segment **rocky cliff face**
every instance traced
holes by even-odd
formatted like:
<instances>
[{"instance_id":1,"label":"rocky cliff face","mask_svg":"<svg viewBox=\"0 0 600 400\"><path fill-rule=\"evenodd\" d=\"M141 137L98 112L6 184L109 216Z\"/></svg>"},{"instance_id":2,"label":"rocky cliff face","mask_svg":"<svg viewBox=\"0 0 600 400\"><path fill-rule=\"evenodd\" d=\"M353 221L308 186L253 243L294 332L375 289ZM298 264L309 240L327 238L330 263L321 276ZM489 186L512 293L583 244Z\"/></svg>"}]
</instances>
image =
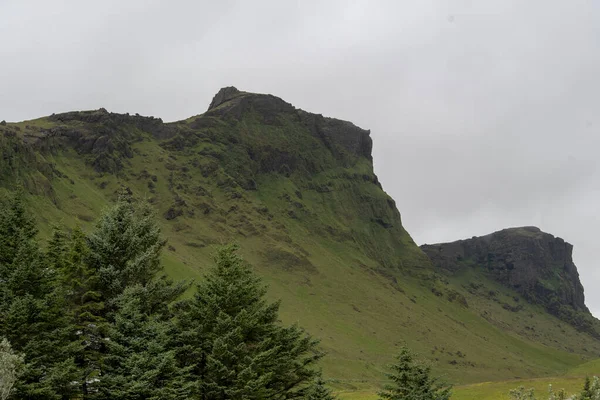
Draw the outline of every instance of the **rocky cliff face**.
<instances>
[{"instance_id":1,"label":"rocky cliff face","mask_svg":"<svg viewBox=\"0 0 600 400\"><path fill-rule=\"evenodd\" d=\"M319 114L310 113L296 108L282 99L272 95L243 92L233 87L224 87L214 97L207 111L203 116L205 121L211 117L220 117L231 118L238 121L248 112L253 112L259 116L262 124L271 125L281 125L281 115L285 114L308 129L312 135L322 141L325 146L338 158L343 158L348 155L367 158L371 161L372 142L369 130L364 130L349 122L323 116ZM196 122L202 125L203 119L199 118Z\"/></svg>"},{"instance_id":2,"label":"rocky cliff face","mask_svg":"<svg viewBox=\"0 0 600 400\"><path fill-rule=\"evenodd\" d=\"M429 256L435 266L456 273L465 268L482 268L496 281L515 290L532 303L544 305L552 314L579 325L576 316L581 313L590 313L584 302L584 293L577 269L572 260L573 246L560 238L544 232L535 226L506 229L484 236L454 242L420 246L422 250Z\"/></svg>"},{"instance_id":3,"label":"rocky cliff face","mask_svg":"<svg viewBox=\"0 0 600 400\"><path fill-rule=\"evenodd\" d=\"M22 123L0 126L0 149L19 146L20 150L6 155L0 163L9 174L0 174L0 186L9 187L16 177L25 178L27 188L37 195L41 186L53 193L57 182L67 175L47 161L48 171L41 176L35 172L42 169L36 165L25 173L25 165L33 165L23 155L30 154L29 159L51 160L73 150L93 171L94 176L106 182L116 178L132 187L131 176L156 177L144 189L154 196L161 188L158 171L164 168L168 173L168 185L162 199L172 204L164 214L171 221L198 216L193 205L199 202L203 219L217 218L233 225L231 216L239 214L240 218L253 219L256 224L244 223L248 228L247 237L265 231L263 220L274 221L276 208L283 210L276 228L282 231L286 224L298 223L323 236L336 241L349 242L360 248L383 269L404 266L429 266L429 261L402 227L401 218L394 201L382 189L372 167L372 142L369 131L348 122L304 111L274 95L243 92L234 87L225 87L214 96L206 112L182 121L165 123L159 118L109 112L104 109L62 113ZM233 203L225 209L222 202L208 201L220 195ZM250 202L258 197L266 204L250 208ZM160 154L150 157L148 148L154 147ZM144 165L143 171L134 171L139 164Z\"/></svg>"}]
</instances>

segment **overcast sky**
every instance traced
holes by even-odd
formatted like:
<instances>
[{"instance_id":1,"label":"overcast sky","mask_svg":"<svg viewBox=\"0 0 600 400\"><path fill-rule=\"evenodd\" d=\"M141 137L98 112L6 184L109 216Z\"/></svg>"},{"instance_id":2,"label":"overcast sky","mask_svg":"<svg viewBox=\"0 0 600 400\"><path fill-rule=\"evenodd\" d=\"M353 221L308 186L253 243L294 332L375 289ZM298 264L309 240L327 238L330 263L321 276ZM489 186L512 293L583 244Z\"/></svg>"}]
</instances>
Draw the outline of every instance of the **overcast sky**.
<instances>
[{"instance_id":1,"label":"overcast sky","mask_svg":"<svg viewBox=\"0 0 600 400\"><path fill-rule=\"evenodd\" d=\"M535 225L574 244L574 257L586 291L587 305L600 317L599 231L600 227L600 2L595 0L351 1L268 1L0 0L0 120L17 121L68 110L106 108L111 111L158 116L169 122L202 113L220 87L233 85L242 90L275 94L299 108L347 120L371 131L374 142L375 169L386 191L396 199L406 227L419 244L452 240L484 234L510 226Z\"/></svg>"}]
</instances>

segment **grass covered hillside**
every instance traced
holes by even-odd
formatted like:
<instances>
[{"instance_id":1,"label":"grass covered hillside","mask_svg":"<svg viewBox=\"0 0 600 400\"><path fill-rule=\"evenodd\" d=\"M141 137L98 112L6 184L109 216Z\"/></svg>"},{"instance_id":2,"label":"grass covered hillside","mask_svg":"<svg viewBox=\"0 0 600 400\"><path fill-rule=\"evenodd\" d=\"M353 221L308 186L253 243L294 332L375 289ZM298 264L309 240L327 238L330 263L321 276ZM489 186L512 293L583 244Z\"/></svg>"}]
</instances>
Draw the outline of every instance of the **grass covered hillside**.
<instances>
[{"instance_id":1,"label":"grass covered hillside","mask_svg":"<svg viewBox=\"0 0 600 400\"><path fill-rule=\"evenodd\" d=\"M380 385L385 367L403 342L434 363L434 370L453 382L462 383L557 375L600 355L600 341L589 333L549 313L543 305L528 302L526 296L474 267L452 271L435 267L402 226L401 218L393 199L386 194L373 171L370 133L350 123L305 112L274 96L241 92L234 88L224 88L215 96L207 112L180 122L164 123L161 119L98 110L57 114L35 120L0 125L0 186L7 191L21 183L29 194L28 203L41 226L43 236L48 236L52 225L81 226L85 229L115 197L122 185L130 189L134 196L147 198L158 212L168 245L164 260L172 277L200 279L218 243L237 242L243 255L270 286L269 297L282 300L281 316L286 323L297 322L318 338L329 355L323 360L324 373L339 389L370 388Z\"/></svg>"}]
</instances>

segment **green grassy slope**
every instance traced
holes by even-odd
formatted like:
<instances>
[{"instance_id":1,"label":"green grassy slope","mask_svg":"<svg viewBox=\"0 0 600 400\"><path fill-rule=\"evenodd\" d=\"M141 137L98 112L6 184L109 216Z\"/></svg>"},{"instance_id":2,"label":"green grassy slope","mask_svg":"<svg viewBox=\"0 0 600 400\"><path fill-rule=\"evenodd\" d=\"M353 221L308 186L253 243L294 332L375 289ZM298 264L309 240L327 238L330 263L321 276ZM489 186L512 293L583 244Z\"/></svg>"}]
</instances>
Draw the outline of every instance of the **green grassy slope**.
<instances>
[{"instance_id":1,"label":"green grassy slope","mask_svg":"<svg viewBox=\"0 0 600 400\"><path fill-rule=\"evenodd\" d=\"M434 363L436 373L445 374L450 381L461 383L556 375L600 354L600 343L488 279L475 269L450 277L435 269L403 228L394 202L381 188L373 172L368 133L348 123L302 112L271 96L241 93L204 114L168 125L156 119L94 111L64 114L0 127L0 146L6 156L0 160L0 184L7 189L22 181L31 194L30 204L42 226L41 236L47 236L53 223L88 226L124 184L136 195L147 199L155 206L169 244L163 257L169 273L176 278L200 279L216 244L238 241L244 254L270 286L269 296L282 300L282 319L287 323L297 322L319 338L329 354L324 363L324 372L337 388L351 390L378 386L397 346L404 342Z\"/></svg>"},{"instance_id":2,"label":"green grassy slope","mask_svg":"<svg viewBox=\"0 0 600 400\"><path fill-rule=\"evenodd\" d=\"M514 379L502 381L488 382L483 382L454 387L452 398L454 400L510 400L509 391L520 387L533 388L540 398L544 398L544 394L548 392L550 384L556 391L564 388L568 395L579 393L583 387L586 377L600 376L600 359L596 359L580 365L567 371L565 375L550 377L527 379ZM355 391L341 390L336 393L340 399L347 400L376 400L378 397L375 390L362 390Z\"/></svg>"}]
</instances>

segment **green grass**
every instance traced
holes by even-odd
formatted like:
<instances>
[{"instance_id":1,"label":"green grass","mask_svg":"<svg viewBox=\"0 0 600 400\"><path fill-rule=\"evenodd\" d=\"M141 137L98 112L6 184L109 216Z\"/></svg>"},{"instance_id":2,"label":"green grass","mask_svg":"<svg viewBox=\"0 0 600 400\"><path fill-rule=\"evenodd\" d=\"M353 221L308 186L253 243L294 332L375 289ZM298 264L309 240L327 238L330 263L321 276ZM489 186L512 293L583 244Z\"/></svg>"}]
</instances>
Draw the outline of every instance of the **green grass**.
<instances>
[{"instance_id":1,"label":"green grass","mask_svg":"<svg viewBox=\"0 0 600 400\"><path fill-rule=\"evenodd\" d=\"M77 152L68 145L55 146L53 152L44 152L38 168L51 166L61 173L46 178L51 192L32 195L29 203L41 225L41 238L48 237L54 223L90 229L96 216L112 201L121 185L129 187L138 197L146 198L154 204L168 244L163 257L166 270L174 279L201 279L217 245L231 241L239 242L243 254L269 286L270 299L282 299L281 316L284 323L298 323L319 339L328 356L322 361L325 377L333 380L335 389L353 393L346 398L357 398L382 384L386 365L391 362L396 349L405 343L433 364L435 372L458 384L554 376L564 373L600 353L600 342L520 299L523 309L515 313L502 308L503 303L515 305L515 293L487 279L483 272L471 268L456 276L446 276L436 271L402 226L400 217L388 195L373 181L372 161L348 153L339 159L292 115L281 115L277 123L263 124L262 116L251 110L240 119L214 116L203 128L191 128L198 117L170 125L175 138L159 139L126 124L111 133L117 138L128 137L133 156L120 158L124 168L116 173L95 171L89 164L100 153ZM38 134L57 124L46 118L17 124L22 130ZM66 125L96 139L98 126L75 121ZM280 154L289 154L270 170L266 167ZM182 213L174 219L165 219L170 209ZM476 292L469 289L471 282L480 285ZM251 181L256 182L256 188L243 188ZM467 386L464 393L478 390ZM497 294L492 298L487 295L491 290Z\"/></svg>"},{"instance_id":2,"label":"green grass","mask_svg":"<svg viewBox=\"0 0 600 400\"><path fill-rule=\"evenodd\" d=\"M526 388L534 388L536 393L540 395L547 393L551 384L555 392L563 388L570 395L578 393L582 388L584 383L585 377L600 376L600 359L587 362L569 370L566 374L562 376L528 379L520 379L492 382L484 382L467 385L457 386L453 390L452 400L510 400L509 391L522 386ZM375 390L366 390L348 391L340 390L336 392L341 400L374 400L378 398Z\"/></svg>"},{"instance_id":3,"label":"green grass","mask_svg":"<svg viewBox=\"0 0 600 400\"><path fill-rule=\"evenodd\" d=\"M521 386L528 388L534 388L536 393L542 397L542 395L548 393L549 385L551 385L555 391L563 389L570 395L577 393L582 389L584 381L583 377L572 377L561 377L543 378L524 380L512 380L496 382L486 382L454 387L451 400L510 400L509 391ZM349 392L340 391L336 393L340 400L374 400L378 399L376 391L370 390Z\"/></svg>"},{"instance_id":4,"label":"green grass","mask_svg":"<svg viewBox=\"0 0 600 400\"><path fill-rule=\"evenodd\" d=\"M598 360L593 360L582 364L569 370L569 376L600 376L600 359L596 359Z\"/></svg>"}]
</instances>

